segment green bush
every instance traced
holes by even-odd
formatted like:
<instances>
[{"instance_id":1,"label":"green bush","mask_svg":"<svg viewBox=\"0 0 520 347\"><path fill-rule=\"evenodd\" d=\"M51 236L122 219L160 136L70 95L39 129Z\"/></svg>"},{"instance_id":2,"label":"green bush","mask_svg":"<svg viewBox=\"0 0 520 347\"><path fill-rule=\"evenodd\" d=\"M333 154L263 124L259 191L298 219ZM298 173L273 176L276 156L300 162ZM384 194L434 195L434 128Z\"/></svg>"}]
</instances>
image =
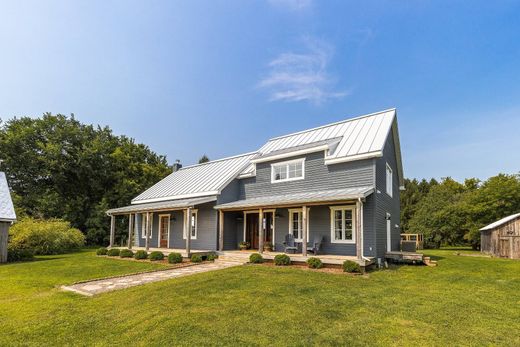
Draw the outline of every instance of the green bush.
<instances>
[{"instance_id":1,"label":"green bush","mask_svg":"<svg viewBox=\"0 0 520 347\"><path fill-rule=\"evenodd\" d=\"M26 260L30 260L34 258L34 252L30 249L26 248L21 245L14 243L8 243L7 250L7 261L10 262L22 261Z\"/></svg>"},{"instance_id":2,"label":"green bush","mask_svg":"<svg viewBox=\"0 0 520 347\"><path fill-rule=\"evenodd\" d=\"M116 248L113 248L108 250L107 255L111 257L115 256L119 256L120 254L120 250Z\"/></svg>"},{"instance_id":3,"label":"green bush","mask_svg":"<svg viewBox=\"0 0 520 347\"><path fill-rule=\"evenodd\" d=\"M210 253L212 254L209 254L206 256L206 260L209 261L214 261L217 257L217 255Z\"/></svg>"},{"instance_id":4,"label":"green bush","mask_svg":"<svg viewBox=\"0 0 520 347\"><path fill-rule=\"evenodd\" d=\"M349 260L345 260L343 263L343 270L344 272L353 273L360 273L362 272L361 268L359 264L353 261Z\"/></svg>"},{"instance_id":5,"label":"green bush","mask_svg":"<svg viewBox=\"0 0 520 347\"><path fill-rule=\"evenodd\" d=\"M134 257L136 259L147 259L148 257L148 253L144 250L139 250L135 252Z\"/></svg>"},{"instance_id":6,"label":"green bush","mask_svg":"<svg viewBox=\"0 0 520 347\"><path fill-rule=\"evenodd\" d=\"M275 265L279 266L283 266L290 265L291 263L290 257L288 255L284 254L279 254L274 257L274 261Z\"/></svg>"},{"instance_id":7,"label":"green bush","mask_svg":"<svg viewBox=\"0 0 520 347\"><path fill-rule=\"evenodd\" d=\"M250 255L249 260L250 263L263 263L263 259L264 260L261 254L257 253L254 253Z\"/></svg>"},{"instance_id":8,"label":"green bush","mask_svg":"<svg viewBox=\"0 0 520 347\"><path fill-rule=\"evenodd\" d=\"M120 255L118 255L122 258L132 258L134 255L133 251L129 249L124 249L120 251Z\"/></svg>"},{"instance_id":9,"label":"green bush","mask_svg":"<svg viewBox=\"0 0 520 347\"><path fill-rule=\"evenodd\" d=\"M149 258L150 260L155 261L163 260L164 258L164 254L162 252L158 251L154 251L150 253Z\"/></svg>"},{"instance_id":10,"label":"green bush","mask_svg":"<svg viewBox=\"0 0 520 347\"><path fill-rule=\"evenodd\" d=\"M98 249L97 248L96 255L100 256L98 255L107 255L108 251L108 249L103 247L102 247Z\"/></svg>"},{"instance_id":11,"label":"green bush","mask_svg":"<svg viewBox=\"0 0 520 347\"><path fill-rule=\"evenodd\" d=\"M202 262L202 258L201 256L197 254L193 254L191 257L191 262L196 263Z\"/></svg>"},{"instance_id":12,"label":"green bush","mask_svg":"<svg viewBox=\"0 0 520 347\"><path fill-rule=\"evenodd\" d=\"M40 220L29 218L25 218L19 222L15 223L10 230L10 242L19 245L23 248L33 250L35 254L41 255L60 254L81 248L85 242L85 238L81 231L71 227L70 223L59 219L44 220Z\"/></svg>"},{"instance_id":13,"label":"green bush","mask_svg":"<svg viewBox=\"0 0 520 347\"><path fill-rule=\"evenodd\" d=\"M168 262L172 264L181 263L183 260L182 255L179 253L177 253L173 252L175 253L170 253L168 256Z\"/></svg>"},{"instance_id":14,"label":"green bush","mask_svg":"<svg viewBox=\"0 0 520 347\"><path fill-rule=\"evenodd\" d=\"M307 260L306 262L309 268L319 269L323 267L323 263L322 262L319 258L313 257L312 257L308 259Z\"/></svg>"}]
</instances>

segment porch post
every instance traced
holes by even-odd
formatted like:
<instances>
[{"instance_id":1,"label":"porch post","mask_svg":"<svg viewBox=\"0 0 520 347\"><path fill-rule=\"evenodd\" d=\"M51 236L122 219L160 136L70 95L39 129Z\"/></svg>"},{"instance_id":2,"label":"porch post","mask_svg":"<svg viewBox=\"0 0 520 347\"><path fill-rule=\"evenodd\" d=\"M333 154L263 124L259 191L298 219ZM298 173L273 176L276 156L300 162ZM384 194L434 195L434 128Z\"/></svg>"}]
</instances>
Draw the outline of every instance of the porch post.
<instances>
[{"instance_id":1,"label":"porch post","mask_svg":"<svg viewBox=\"0 0 520 347\"><path fill-rule=\"evenodd\" d=\"M306 206L303 206L302 209L302 254L303 256L307 256L307 221L308 217L307 215L308 211Z\"/></svg>"},{"instance_id":2,"label":"porch post","mask_svg":"<svg viewBox=\"0 0 520 347\"><path fill-rule=\"evenodd\" d=\"M191 222L192 216L192 208L188 207L186 211L186 220L185 227L186 233L185 231L186 237L186 249L187 257L190 257L191 247L191 236L192 220Z\"/></svg>"},{"instance_id":3,"label":"porch post","mask_svg":"<svg viewBox=\"0 0 520 347\"><path fill-rule=\"evenodd\" d=\"M146 214L145 227L145 231L146 235L145 240L145 248L147 252L149 249L149 245L150 227L150 222L149 224L150 218L150 214L148 211Z\"/></svg>"},{"instance_id":4,"label":"porch post","mask_svg":"<svg viewBox=\"0 0 520 347\"><path fill-rule=\"evenodd\" d=\"M113 247L114 246L115 232L115 216L113 215L111 215L111 219L110 236L109 247Z\"/></svg>"},{"instance_id":5,"label":"porch post","mask_svg":"<svg viewBox=\"0 0 520 347\"><path fill-rule=\"evenodd\" d=\"M259 253L263 253L264 249L264 224L263 220L264 216L263 210L261 207L259 210Z\"/></svg>"},{"instance_id":6,"label":"porch post","mask_svg":"<svg viewBox=\"0 0 520 347\"><path fill-rule=\"evenodd\" d=\"M361 204L359 199L356 203L356 255L358 259L358 260L362 260L361 239Z\"/></svg>"},{"instance_id":7,"label":"porch post","mask_svg":"<svg viewBox=\"0 0 520 347\"><path fill-rule=\"evenodd\" d=\"M219 210L219 251L223 251L224 243L224 212L221 210Z\"/></svg>"},{"instance_id":8,"label":"porch post","mask_svg":"<svg viewBox=\"0 0 520 347\"><path fill-rule=\"evenodd\" d=\"M134 218L133 220L132 215L130 212L129 217L129 228L128 245L128 249L131 249L132 247L132 236L133 226Z\"/></svg>"}]
</instances>

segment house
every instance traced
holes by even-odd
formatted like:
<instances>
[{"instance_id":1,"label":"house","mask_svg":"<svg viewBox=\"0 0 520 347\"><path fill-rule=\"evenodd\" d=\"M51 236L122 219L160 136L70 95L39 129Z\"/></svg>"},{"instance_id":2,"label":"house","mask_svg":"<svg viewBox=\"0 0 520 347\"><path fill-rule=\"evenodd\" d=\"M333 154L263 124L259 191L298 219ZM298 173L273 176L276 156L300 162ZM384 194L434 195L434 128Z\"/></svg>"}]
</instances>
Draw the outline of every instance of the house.
<instances>
[{"instance_id":1,"label":"house","mask_svg":"<svg viewBox=\"0 0 520 347\"><path fill-rule=\"evenodd\" d=\"M500 257L515 259L520 259L520 212L503 218L480 229L481 235L481 252Z\"/></svg>"},{"instance_id":2,"label":"house","mask_svg":"<svg viewBox=\"0 0 520 347\"><path fill-rule=\"evenodd\" d=\"M247 242L253 251L264 252L264 245L271 245L274 253L286 251L284 241L292 236L296 243L298 256L305 260L308 255L306 245L320 244L319 254L323 257L350 258L364 265L384 256L387 251L399 250L400 238L399 220L400 216L400 191L403 187L403 173L396 110L390 109L270 139L258 151L181 168L177 170L133 199L130 206L112 209L106 212L111 216L111 247L114 243L115 216L125 215L130 217L129 233L135 247L182 250L185 255L195 252L231 252L238 249L239 242Z\"/></svg>"},{"instance_id":3,"label":"house","mask_svg":"<svg viewBox=\"0 0 520 347\"><path fill-rule=\"evenodd\" d=\"M5 173L0 171L0 263L4 263L7 262L7 253L8 233L10 225L15 221L16 221L16 217L8 186Z\"/></svg>"}]
</instances>

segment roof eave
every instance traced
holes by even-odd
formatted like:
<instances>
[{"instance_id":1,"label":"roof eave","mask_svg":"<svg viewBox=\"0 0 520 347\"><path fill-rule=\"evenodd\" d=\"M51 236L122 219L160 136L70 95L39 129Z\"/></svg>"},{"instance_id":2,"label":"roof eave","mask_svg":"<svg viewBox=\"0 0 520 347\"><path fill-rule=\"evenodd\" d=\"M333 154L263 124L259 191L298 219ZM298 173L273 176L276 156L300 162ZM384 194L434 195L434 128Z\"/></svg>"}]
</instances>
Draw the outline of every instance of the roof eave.
<instances>
[{"instance_id":1,"label":"roof eave","mask_svg":"<svg viewBox=\"0 0 520 347\"><path fill-rule=\"evenodd\" d=\"M207 191L209 192L204 192L188 194L183 195L171 196L161 197L149 199L141 200L132 200L130 204L135 205L147 203L158 202L170 200L174 200L190 198L202 197L207 196L218 195L221 193L218 191Z\"/></svg>"},{"instance_id":2,"label":"roof eave","mask_svg":"<svg viewBox=\"0 0 520 347\"><path fill-rule=\"evenodd\" d=\"M373 152L356 155L343 157L333 158L325 158L325 164L328 165L354 161L373 158L382 157L383 155L382 151L375 151Z\"/></svg>"}]
</instances>

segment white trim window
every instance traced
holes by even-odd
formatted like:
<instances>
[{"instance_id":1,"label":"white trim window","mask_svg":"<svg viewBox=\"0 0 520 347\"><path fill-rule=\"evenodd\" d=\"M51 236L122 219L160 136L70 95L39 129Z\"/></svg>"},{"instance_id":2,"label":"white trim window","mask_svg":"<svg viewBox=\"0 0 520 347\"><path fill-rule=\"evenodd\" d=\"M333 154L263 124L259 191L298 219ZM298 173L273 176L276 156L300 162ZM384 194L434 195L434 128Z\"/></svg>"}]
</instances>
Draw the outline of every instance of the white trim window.
<instances>
[{"instance_id":1,"label":"white trim window","mask_svg":"<svg viewBox=\"0 0 520 347\"><path fill-rule=\"evenodd\" d=\"M147 214L145 213L143 213L141 219L142 220L141 227L141 233L142 239L146 239L146 232L147 234L146 224ZM151 227L150 234L150 238L152 238L153 234L153 215L154 214L150 213Z\"/></svg>"},{"instance_id":2,"label":"white trim window","mask_svg":"<svg viewBox=\"0 0 520 347\"><path fill-rule=\"evenodd\" d=\"M331 236L331 243L355 243L355 227L356 223L355 216L355 206L335 206L330 208Z\"/></svg>"},{"instance_id":3,"label":"white trim window","mask_svg":"<svg viewBox=\"0 0 520 347\"><path fill-rule=\"evenodd\" d=\"M393 173L392 169L388 163L386 163L386 192L391 198L393 194Z\"/></svg>"},{"instance_id":4,"label":"white trim window","mask_svg":"<svg viewBox=\"0 0 520 347\"><path fill-rule=\"evenodd\" d=\"M271 165L271 183L275 183L287 181L291 181L304 179L305 158L272 164Z\"/></svg>"},{"instance_id":5,"label":"white trim window","mask_svg":"<svg viewBox=\"0 0 520 347\"><path fill-rule=\"evenodd\" d=\"M300 208L296 209L289 209L289 234L293 235L296 242L303 242L302 225L302 214L303 210ZM307 218L307 240L309 240L309 218Z\"/></svg>"},{"instance_id":6,"label":"white trim window","mask_svg":"<svg viewBox=\"0 0 520 347\"><path fill-rule=\"evenodd\" d=\"M196 209L192 210L191 221L190 226L191 224L191 238L192 240L197 239L198 227L198 212ZM183 239L186 239L186 228L183 228ZM185 209L184 214L184 225L186 225L186 216L187 214Z\"/></svg>"}]
</instances>

